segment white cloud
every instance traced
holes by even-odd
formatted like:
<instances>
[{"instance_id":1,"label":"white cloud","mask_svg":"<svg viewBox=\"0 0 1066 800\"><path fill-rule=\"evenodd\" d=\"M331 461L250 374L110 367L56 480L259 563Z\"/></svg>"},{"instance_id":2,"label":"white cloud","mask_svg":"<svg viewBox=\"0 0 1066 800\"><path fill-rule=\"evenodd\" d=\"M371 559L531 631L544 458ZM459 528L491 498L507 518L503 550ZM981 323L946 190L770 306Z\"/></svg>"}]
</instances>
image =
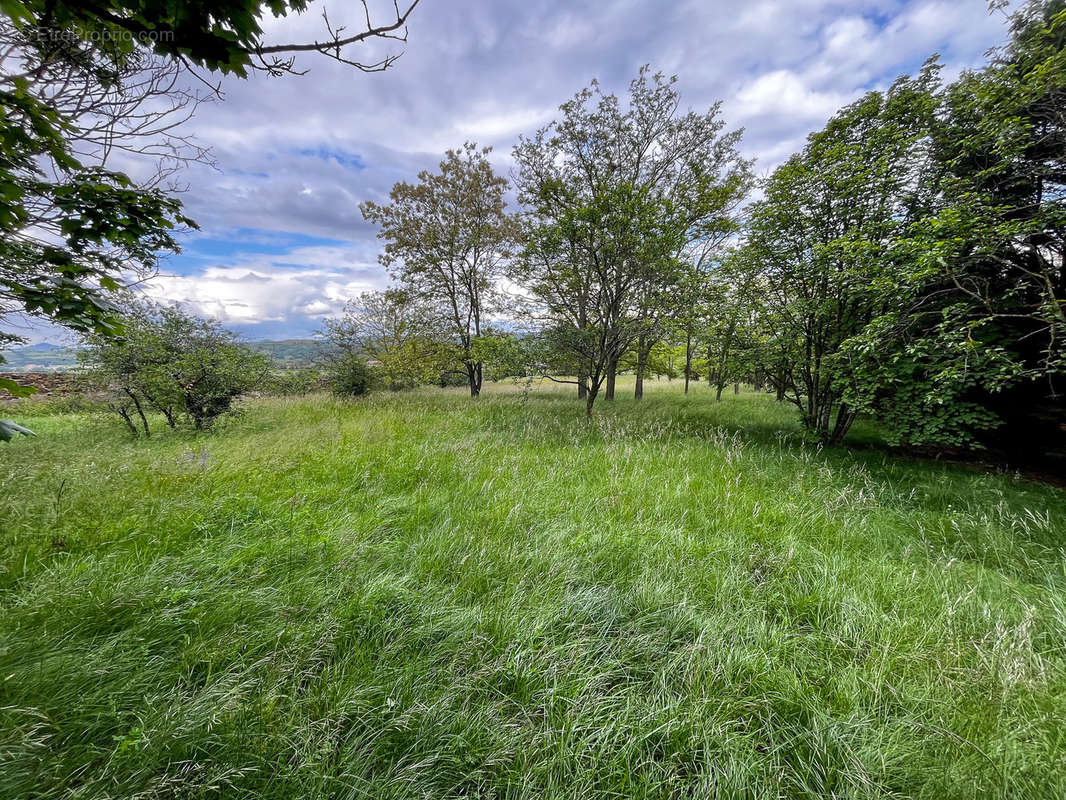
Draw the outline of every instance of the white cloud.
<instances>
[{"instance_id":1,"label":"white cloud","mask_svg":"<svg viewBox=\"0 0 1066 800\"><path fill-rule=\"evenodd\" d=\"M816 123L827 118L850 98L843 93L819 91L808 85L799 74L786 70L777 70L761 76L742 88L731 105L742 121L768 115L784 116L795 124Z\"/></svg>"},{"instance_id":2,"label":"white cloud","mask_svg":"<svg viewBox=\"0 0 1066 800\"><path fill-rule=\"evenodd\" d=\"M225 266L211 266L194 275L163 274L145 285L145 295L159 302L180 304L200 315L215 319L225 324L239 326L268 322L281 322L294 317L316 320L339 313L347 300L365 291L383 287L387 280L382 268L364 255L361 248L337 246L296 247L282 254L240 258L238 263Z\"/></svg>"}]
</instances>

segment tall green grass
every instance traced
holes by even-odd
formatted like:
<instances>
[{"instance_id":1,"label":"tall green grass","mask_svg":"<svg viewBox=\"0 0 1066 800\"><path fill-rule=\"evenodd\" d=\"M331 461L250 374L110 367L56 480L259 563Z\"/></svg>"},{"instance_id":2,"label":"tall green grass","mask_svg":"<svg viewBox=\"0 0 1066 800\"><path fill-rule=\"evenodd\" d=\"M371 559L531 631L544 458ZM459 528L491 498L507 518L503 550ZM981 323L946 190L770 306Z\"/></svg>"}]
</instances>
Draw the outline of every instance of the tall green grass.
<instances>
[{"instance_id":1,"label":"tall green grass","mask_svg":"<svg viewBox=\"0 0 1066 800\"><path fill-rule=\"evenodd\" d=\"M684 398L675 385L656 387L641 405L627 399L599 406L592 426L567 390L495 386L476 403L456 392L379 395L346 404L322 397L255 401L215 432L130 440L114 422L83 413L23 419L41 435L0 450L0 797L290 798L1066 797L1066 494L1051 487L950 465L899 459L880 449L821 450L804 443L791 411L760 395L714 399L703 386Z\"/></svg>"}]
</instances>

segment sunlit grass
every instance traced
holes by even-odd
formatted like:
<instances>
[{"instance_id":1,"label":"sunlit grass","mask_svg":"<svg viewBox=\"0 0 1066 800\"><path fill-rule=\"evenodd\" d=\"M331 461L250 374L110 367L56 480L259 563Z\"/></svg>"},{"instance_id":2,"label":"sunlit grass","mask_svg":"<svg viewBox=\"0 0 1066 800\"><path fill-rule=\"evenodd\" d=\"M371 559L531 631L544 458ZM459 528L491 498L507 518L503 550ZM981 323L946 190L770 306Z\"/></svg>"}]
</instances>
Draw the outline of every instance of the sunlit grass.
<instances>
[{"instance_id":1,"label":"sunlit grass","mask_svg":"<svg viewBox=\"0 0 1066 800\"><path fill-rule=\"evenodd\" d=\"M676 382L655 386L641 405L622 395L587 425L570 387L495 385L476 403L457 390L374 396L347 404L324 397L252 401L241 417L208 434L167 433L149 441L131 441L116 422L83 414L19 418L39 432L0 451L0 798L35 797L1045 797L1066 796L1066 497L1060 490L962 467L894 458L881 449L820 450L804 443L792 411L761 395L726 396L720 405L703 385L684 398Z\"/></svg>"}]
</instances>

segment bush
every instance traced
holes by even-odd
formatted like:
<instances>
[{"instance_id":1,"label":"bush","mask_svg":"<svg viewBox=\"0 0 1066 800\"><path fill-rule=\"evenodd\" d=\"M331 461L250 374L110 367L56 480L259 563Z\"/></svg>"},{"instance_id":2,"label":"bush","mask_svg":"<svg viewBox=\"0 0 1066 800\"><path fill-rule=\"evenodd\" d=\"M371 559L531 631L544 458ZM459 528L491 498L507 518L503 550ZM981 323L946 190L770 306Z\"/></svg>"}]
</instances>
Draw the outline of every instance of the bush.
<instances>
[{"instance_id":1,"label":"bush","mask_svg":"<svg viewBox=\"0 0 1066 800\"><path fill-rule=\"evenodd\" d=\"M295 396L309 394L322 389L324 376L322 370L317 368L278 369L267 376L262 387L262 391L267 394L277 396Z\"/></svg>"},{"instance_id":2,"label":"bush","mask_svg":"<svg viewBox=\"0 0 1066 800\"><path fill-rule=\"evenodd\" d=\"M122 417L131 431L137 436L139 426L146 436L150 433L148 411L161 413L170 427L176 427L179 421L188 420L198 429L210 426L216 418L230 411L236 399L259 386L268 372L268 359L240 343L235 334L222 328L217 322L197 318L178 309L146 306L138 309L123 319L123 335L116 338L92 337L82 356L94 378L112 392L110 408Z\"/></svg>"},{"instance_id":3,"label":"bush","mask_svg":"<svg viewBox=\"0 0 1066 800\"><path fill-rule=\"evenodd\" d=\"M339 357L331 364L328 375L331 391L336 395L342 397L354 397L366 394L373 385L373 376L370 368L363 359L351 354L346 354Z\"/></svg>"}]
</instances>

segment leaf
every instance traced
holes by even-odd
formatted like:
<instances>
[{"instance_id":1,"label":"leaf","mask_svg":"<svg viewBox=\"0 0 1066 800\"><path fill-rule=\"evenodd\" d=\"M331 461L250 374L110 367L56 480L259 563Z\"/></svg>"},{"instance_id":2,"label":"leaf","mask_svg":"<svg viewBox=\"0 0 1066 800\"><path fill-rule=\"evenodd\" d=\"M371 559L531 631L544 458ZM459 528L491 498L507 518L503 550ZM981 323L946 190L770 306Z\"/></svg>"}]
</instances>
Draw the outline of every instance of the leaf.
<instances>
[{"instance_id":1,"label":"leaf","mask_svg":"<svg viewBox=\"0 0 1066 800\"><path fill-rule=\"evenodd\" d=\"M33 16L31 12L23 3L18 0L0 0L0 12L11 19L15 24L21 23L32 22Z\"/></svg>"},{"instance_id":2,"label":"leaf","mask_svg":"<svg viewBox=\"0 0 1066 800\"><path fill-rule=\"evenodd\" d=\"M8 442L13 438L15 434L20 434L28 436L37 436L33 431L18 424L11 420L8 419L4 420L0 420L0 441Z\"/></svg>"},{"instance_id":3,"label":"leaf","mask_svg":"<svg viewBox=\"0 0 1066 800\"><path fill-rule=\"evenodd\" d=\"M35 387L22 385L12 379L0 377L0 388L5 390L15 397L23 398L28 397L38 391Z\"/></svg>"}]
</instances>

